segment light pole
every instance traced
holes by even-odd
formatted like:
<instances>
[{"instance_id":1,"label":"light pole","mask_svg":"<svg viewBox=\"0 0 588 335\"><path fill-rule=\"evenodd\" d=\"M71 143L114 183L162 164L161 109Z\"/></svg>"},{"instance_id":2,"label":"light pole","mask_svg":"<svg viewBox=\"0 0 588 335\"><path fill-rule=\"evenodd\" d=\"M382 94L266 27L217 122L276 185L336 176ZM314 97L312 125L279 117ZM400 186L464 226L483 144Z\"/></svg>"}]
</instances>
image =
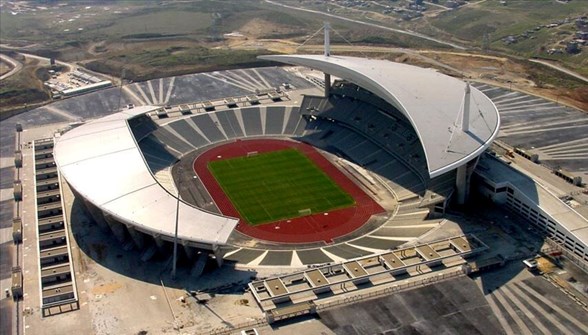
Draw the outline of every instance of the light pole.
<instances>
[{"instance_id":1,"label":"light pole","mask_svg":"<svg viewBox=\"0 0 588 335\"><path fill-rule=\"evenodd\" d=\"M120 82L119 97L118 101L117 112L119 112L121 108L122 92L123 91L124 79L126 72L126 68L123 67L122 71L121 72Z\"/></svg>"},{"instance_id":2,"label":"light pole","mask_svg":"<svg viewBox=\"0 0 588 335\"><path fill-rule=\"evenodd\" d=\"M174 281L176 278L177 253L178 235L179 216L180 194L180 184L182 183L178 183L177 190L176 212L175 221L175 232L174 236L173 257L172 271L171 276ZM181 179L182 174L183 170L180 166L179 169L179 174L178 178Z\"/></svg>"}]
</instances>

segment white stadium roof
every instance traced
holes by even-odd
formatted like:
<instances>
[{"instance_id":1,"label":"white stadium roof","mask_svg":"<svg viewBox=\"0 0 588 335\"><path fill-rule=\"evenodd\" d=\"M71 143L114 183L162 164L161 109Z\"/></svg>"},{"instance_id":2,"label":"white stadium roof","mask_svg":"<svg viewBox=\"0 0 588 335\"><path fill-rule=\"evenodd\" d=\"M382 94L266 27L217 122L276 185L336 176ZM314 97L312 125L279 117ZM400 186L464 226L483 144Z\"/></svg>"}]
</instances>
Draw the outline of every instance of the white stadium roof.
<instances>
[{"instance_id":1,"label":"white stadium roof","mask_svg":"<svg viewBox=\"0 0 588 335\"><path fill-rule=\"evenodd\" d=\"M318 70L346 80L372 92L398 109L410 121L423 145L430 177L435 177L463 165L483 152L491 143L498 133L500 121L497 109L491 100L476 88L470 86L469 131L463 132L461 128L466 83L460 80L440 73L434 70L381 60L342 56L306 55L272 55L258 57L267 60L302 66Z\"/></svg>"},{"instance_id":2,"label":"white stadium roof","mask_svg":"<svg viewBox=\"0 0 588 335\"><path fill-rule=\"evenodd\" d=\"M134 225L136 229L156 236L160 235L168 239L174 236L177 198L162 187L155 179L144 160L126 121L130 118L157 108L152 106L144 106L115 114L93 121L67 132L57 139L54 151L56 162L62 175L73 188L86 199L121 222ZM185 242L194 242L209 245L224 244L239 220L207 212L180 201L179 213L178 238Z\"/></svg>"}]
</instances>

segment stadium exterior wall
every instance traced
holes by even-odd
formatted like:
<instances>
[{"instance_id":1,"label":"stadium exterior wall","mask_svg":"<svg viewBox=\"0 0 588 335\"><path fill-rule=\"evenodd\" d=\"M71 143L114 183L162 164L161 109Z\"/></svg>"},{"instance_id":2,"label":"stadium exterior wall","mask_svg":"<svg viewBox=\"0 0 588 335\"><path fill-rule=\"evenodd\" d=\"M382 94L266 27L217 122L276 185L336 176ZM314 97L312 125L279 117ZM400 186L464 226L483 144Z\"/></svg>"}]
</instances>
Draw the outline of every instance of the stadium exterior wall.
<instances>
[{"instance_id":1,"label":"stadium exterior wall","mask_svg":"<svg viewBox=\"0 0 588 335\"><path fill-rule=\"evenodd\" d=\"M85 211L98 226L103 231L111 233L123 245L131 241L134 247L138 250L144 253L155 246L159 253L165 256L171 254L173 246L173 237L154 234L147 231L140 231L136 226L131 223L121 221L114 216L104 211L87 199L82 196L72 187L68 184L74 194L75 198L80 200L80 204L84 207ZM192 241L179 240L178 245L182 246L179 251L183 250L184 254L189 260L193 260L195 255L200 251L213 252L219 252L217 246L206 244L199 244Z\"/></svg>"},{"instance_id":2,"label":"stadium exterior wall","mask_svg":"<svg viewBox=\"0 0 588 335\"><path fill-rule=\"evenodd\" d=\"M543 236L548 237L579 260L584 268L588 268L588 221L537 182L495 158L486 154L482 159L483 168L475 171L474 178L476 178L477 190L482 196L502 206L525 219L538 232Z\"/></svg>"},{"instance_id":3,"label":"stadium exterior wall","mask_svg":"<svg viewBox=\"0 0 588 335\"><path fill-rule=\"evenodd\" d=\"M154 110L155 106L143 106L130 111L125 111L107 116L73 129L60 136L56 143L55 152L56 163L64 178L80 199L98 209L90 211L98 222L107 223L119 239L123 240L130 236L136 236L137 232L150 236L159 243L174 241L175 214L178 213L177 198L162 187L147 166L127 124L127 119ZM214 250L225 243L236 224L236 219L212 214L180 201L179 206L180 217L177 236L180 244L203 250ZM125 227L133 226L131 233L128 228L118 229L121 224ZM139 242L145 238L136 238Z\"/></svg>"}]
</instances>

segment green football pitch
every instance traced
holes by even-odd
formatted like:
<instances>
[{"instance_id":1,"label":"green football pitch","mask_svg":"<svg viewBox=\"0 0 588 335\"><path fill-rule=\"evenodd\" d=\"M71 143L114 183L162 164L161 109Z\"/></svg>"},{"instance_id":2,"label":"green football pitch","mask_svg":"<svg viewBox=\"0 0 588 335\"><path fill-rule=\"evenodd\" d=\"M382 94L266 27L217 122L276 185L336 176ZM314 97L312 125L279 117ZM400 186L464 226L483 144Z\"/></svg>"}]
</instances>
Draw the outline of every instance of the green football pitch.
<instances>
[{"instance_id":1,"label":"green football pitch","mask_svg":"<svg viewBox=\"0 0 588 335\"><path fill-rule=\"evenodd\" d=\"M307 156L295 149L286 149L278 151L209 162L208 167L214 177L244 219L251 225L255 225L348 207L355 203L354 199L321 170Z\"/></svg>"}]
</instances>

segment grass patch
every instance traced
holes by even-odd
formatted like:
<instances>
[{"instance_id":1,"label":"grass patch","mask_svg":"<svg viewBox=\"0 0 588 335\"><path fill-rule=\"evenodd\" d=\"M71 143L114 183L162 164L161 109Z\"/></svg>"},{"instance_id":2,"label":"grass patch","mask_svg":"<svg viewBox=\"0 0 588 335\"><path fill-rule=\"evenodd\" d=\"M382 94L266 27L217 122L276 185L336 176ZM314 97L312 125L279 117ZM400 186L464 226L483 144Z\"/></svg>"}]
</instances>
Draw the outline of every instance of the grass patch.
<instances>
[{"instance_id":1,"label":"grass patch","mask_svg":"<svg viewBox=\"0 0 588 335\"><path fill-rule=\"evenodd\" d=\"M137 15L116 21L113 25L103 29L100 32L110 37L116 36L141 35L168 35L189 34L206 29L213 23L213 19L210 13L205 13L175 10L167 10L165 11L159 11L146 14Z\"/></svg>"},{"instance_id":2,"label":"grass patch","mask_svg":"<svg viewBox=\"0 0 588 335\"><path fill-rule=\"evenodd\" d=\"M296 149L287 149L273 152L210 162L208 168L243 218L251 225L258 225L279 220L288 219L352 206L355 202L353 198L342 189L307 157ZM305 210L310 209L310 213Z\"/></svg>"},{"instance_id":3,"label":"grass patch","mask_svg":"<svg viewBox=\"0 0 588 335\"><path fill-rule=\"evenodd\" d=\"M563 4L553 0L536 0L530 1L510 0L507 6L503 6L497 1L486 1L477 6L471 6L457 10L445 12L430 22L434 26L458 37L476 44L480 44L485 33L490 35L491 40L498 40L505 36L513 34L520 34L539 25L548 24L566 17L579 15L586 10L585 1L573 1L568 4ZM529 44L530 49L534 47Z\"/></svg>"},{"instance_id":4,"label":"grass patch","mask_svg":"<svg viewBox=\"0 0 588 335\"><path fill-rule=\"evenodd\" d=\"M543 88L552 86L553 87L573 90L586 87L586 84L581 80L565 74L546 66L528 61L521 61L528 70L527 73L528 79L532 80L538 87Z\"/></svg>"},{"instance_id":5,"label":"grass patch","mask_svg":"<svg viewBox=\"0 0 588 335\"><path fill-rule=\"evenodd\" d=\"M104 57L84 64L87 69L112 75L119 76L124 67L126 71L126 79L139 81L197 72L216 71L227 69L246 67L256 67L273 65L269 62L257 59L257 55L270 54L271 52L262 49L254 50L241 50L215 49L198 46L188 47L173 46L165 49L148 49L135 52L127 51Z\"/></svg>"},{"instance_id":6,"label":"grass patch","mask_svg":"<svg viewBox=\"0 0 588 335\"><path fill-rule=\"evenodd\" d=\"M0 113L4 113L13 109L22 108L28 105L44 102L49 100L50 98L41 81L37 76L42 74L46 69L38 66L38 60L30 60L25 63L20 71L4 80L0 81Z\"/></svg>"}]
</instances>

